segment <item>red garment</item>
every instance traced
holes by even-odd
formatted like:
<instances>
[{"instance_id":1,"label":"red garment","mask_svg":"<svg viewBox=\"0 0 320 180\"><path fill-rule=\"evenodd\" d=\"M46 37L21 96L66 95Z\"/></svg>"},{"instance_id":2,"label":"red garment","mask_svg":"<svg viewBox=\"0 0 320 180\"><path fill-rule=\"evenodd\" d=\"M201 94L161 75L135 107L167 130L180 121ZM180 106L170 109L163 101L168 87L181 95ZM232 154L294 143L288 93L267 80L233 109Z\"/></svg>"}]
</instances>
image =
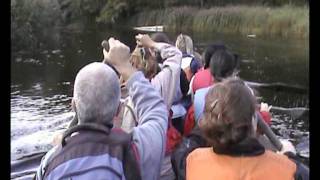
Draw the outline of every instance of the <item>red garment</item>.
<instances>
[{"instance_id":1,"label":"red garment","mask_svg":"<svg viewBox=\"0 0 320 180\"><path fill-rule=\"evenodd\" d=\"M166 155L171 153L181 141L182 139L182 137L179 131L173 126L172 121L172 117L173 113L172 110L170 110L168 120L168 127L166 137L167 135L166 142L166 148L165 153Z\"/></svg>"},{"instance_id":2,"label":"red garment","mask_svg":"<svg viewBox=\"0 0 320 180\"><path fill-rule=\"evenodd\" d=\"M270 126L271 124L271 116L270 112L264 111L259 111L259 112L261 115L264 121Z\"/></svg>"},{"instance_id":3,"label":"red garment","mask_svg":"<svg viewBox=\"0 0 320 180\"><path fill-rule=\"evenodd\" d=\"M198 71L194 76L193 85L192 83L192 88L193 92L197 92L195 91L201 88L204 88L212 85L214 81L214 79L210 72L210 69L208 68L203 70L203 69Z\"/></svg>"},{"instance_id":4,"label":"red garment","mask_svg":"<svg viewBox=\"0 0 320 180\"><path fill-rule=\"evenodd\" d=\"M184 127L183 136L185 136L185 137L190 134L190 133L195 126L195 122L194 109L194 105L192 104L189 108L187 112L187 115L186 115L184 123Z\"/></svg>"}]
</instances>

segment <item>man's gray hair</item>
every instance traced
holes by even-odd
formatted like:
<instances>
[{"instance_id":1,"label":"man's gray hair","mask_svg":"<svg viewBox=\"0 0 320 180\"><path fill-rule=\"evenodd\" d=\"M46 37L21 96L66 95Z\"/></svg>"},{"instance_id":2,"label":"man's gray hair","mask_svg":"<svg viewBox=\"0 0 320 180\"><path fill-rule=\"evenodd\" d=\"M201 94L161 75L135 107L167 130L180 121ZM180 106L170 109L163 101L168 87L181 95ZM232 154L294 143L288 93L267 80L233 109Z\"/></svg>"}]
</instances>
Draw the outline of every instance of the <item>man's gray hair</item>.
<instances>
[{"instance_id":1,"label":"man's gray hair","mask_svg":"<svg viewBox=\"0 0 320 180\"><path fill-rule=\"evenodd\" d=\"M97 123L107 125L112 125L113 118L116 114L119 105L120 99L120 86L118 78L115 72L107 65L103 63L98 62L94 62L87 65L80 70L77 75L75 80L74 87L74 97L75 107L78 118L78 124L87 123Z\"/></svg>"}]
</instances>

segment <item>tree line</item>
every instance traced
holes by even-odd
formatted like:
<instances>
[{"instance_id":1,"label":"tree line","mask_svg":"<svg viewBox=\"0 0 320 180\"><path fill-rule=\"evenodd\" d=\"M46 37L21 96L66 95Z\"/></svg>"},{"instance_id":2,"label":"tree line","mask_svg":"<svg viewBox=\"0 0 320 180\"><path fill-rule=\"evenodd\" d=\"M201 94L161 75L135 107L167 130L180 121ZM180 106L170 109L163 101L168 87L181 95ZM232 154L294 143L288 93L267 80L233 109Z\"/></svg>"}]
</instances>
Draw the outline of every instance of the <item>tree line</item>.
<instances>
[{"instance_id":1,"label":"tree line","mask_svg":"<svg viewBox=\"0 0 320 180\"><path fill-rule=\"evenodd\" d=\"M111 23L115 23L118 19L125 19L139 12L149 10L157 9L161 9L180 6L190 6L202 8L209 8L215 6L238 5L260 5L274 7L285 5L289 4L297 6L301 6L308 5L310 1L304 0L163 0L159 1L141 0L58 0L65 19L70 20L77 17L86 16L94 17L97 22Z\"/></svg>"}]
</instances>

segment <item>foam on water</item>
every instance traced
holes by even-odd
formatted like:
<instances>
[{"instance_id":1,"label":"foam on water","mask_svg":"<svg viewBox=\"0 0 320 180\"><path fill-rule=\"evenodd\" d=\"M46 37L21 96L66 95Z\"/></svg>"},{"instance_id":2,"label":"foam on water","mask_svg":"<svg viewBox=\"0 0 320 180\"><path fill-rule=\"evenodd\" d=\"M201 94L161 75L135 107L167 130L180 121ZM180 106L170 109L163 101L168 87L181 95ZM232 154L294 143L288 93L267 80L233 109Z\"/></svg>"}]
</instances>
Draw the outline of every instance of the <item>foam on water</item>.
<instances>
[{"instance_id":1,"label":"foam on water","mask_svg":"<svg viewBox=\"0 0 320 180\"><path fill-rule=\"evenodd\" d=\"M70 105L71 98L64 94L46 95L42 96L38 95L42 88L40 84L36 84L30 89L22 91L13 90L11 94L11 160L15 160L27 154L42 151L48 151L52 146L51 144L54 137L66 129L74 114L71 110ZM16 85L11 87L14 89L20 87Z\"/></svg>"}]
</instances>

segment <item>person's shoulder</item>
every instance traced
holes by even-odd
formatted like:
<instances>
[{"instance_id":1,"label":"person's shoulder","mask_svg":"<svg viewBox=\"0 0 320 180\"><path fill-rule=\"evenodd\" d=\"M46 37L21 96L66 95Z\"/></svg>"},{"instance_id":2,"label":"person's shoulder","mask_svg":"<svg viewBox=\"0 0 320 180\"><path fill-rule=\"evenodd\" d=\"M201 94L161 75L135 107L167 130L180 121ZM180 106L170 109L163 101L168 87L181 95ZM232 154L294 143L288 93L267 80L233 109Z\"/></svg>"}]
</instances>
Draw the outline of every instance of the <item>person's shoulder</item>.
<instances>
[{"instance_id":1,"label":"person's shoulder","mask_svg":"<svg viewBox=\"0 0 320 180\"><path fill-rule=\"evenodd\" d=\"M201 88L196 91L195 95L197 95L197 94L201 96L206 94L208 92L211 87L210 85L209 87L207 87Z\"/></svg>"},{"instance_id":2,"label":"person's shoulder","mask_svg":"<svg viewBox=\"0 0 320 180\"><path fill-rule=\"evenodd\" d=\"M62 147L59 143L59 145L57 145L52 148L43 156L38 170L42 170L41 171L45 169L54 158L55 157L61 152Z\"/></svg>"},{"instance_id":3,"label":"person's shoulder","mask_svg":"<svg viewBox=\"0 0 320 180\"><path fill-rule=\"evenodd\" d=\"M205 147L203 148L197 148L190 153L187 158L189 160L207 160L209 155L213 154L212 147Z\"/></svg>"},{"instance_id":4,"label":"person's shoulder","mask_svg":"<svg viewBox=\"0 0 320 180\"><path fill-rule=\"evenodd\" d=\"M265 155L265 159L269 161L269 162L275 164L273 165L278 165L280 167L286 167L290 169L295 171L296 169L296 164L292 161L286 156L281 154L278 154L269 150L266 150Z\"/></svg>"},{"instance_id":5,"label":"person's shoulder","mask_svg":"<svg viewBox=\"0 0 320 180\"><path fill-rule=\"evenodd\" d=\"M194 74L196 75L194 75L196 80L200 82L199 83L204 81L208 81L209 78L210 80L212 76L210 70L211 69L200 69L199 71Z\"/></svg>"}]
</instances>

